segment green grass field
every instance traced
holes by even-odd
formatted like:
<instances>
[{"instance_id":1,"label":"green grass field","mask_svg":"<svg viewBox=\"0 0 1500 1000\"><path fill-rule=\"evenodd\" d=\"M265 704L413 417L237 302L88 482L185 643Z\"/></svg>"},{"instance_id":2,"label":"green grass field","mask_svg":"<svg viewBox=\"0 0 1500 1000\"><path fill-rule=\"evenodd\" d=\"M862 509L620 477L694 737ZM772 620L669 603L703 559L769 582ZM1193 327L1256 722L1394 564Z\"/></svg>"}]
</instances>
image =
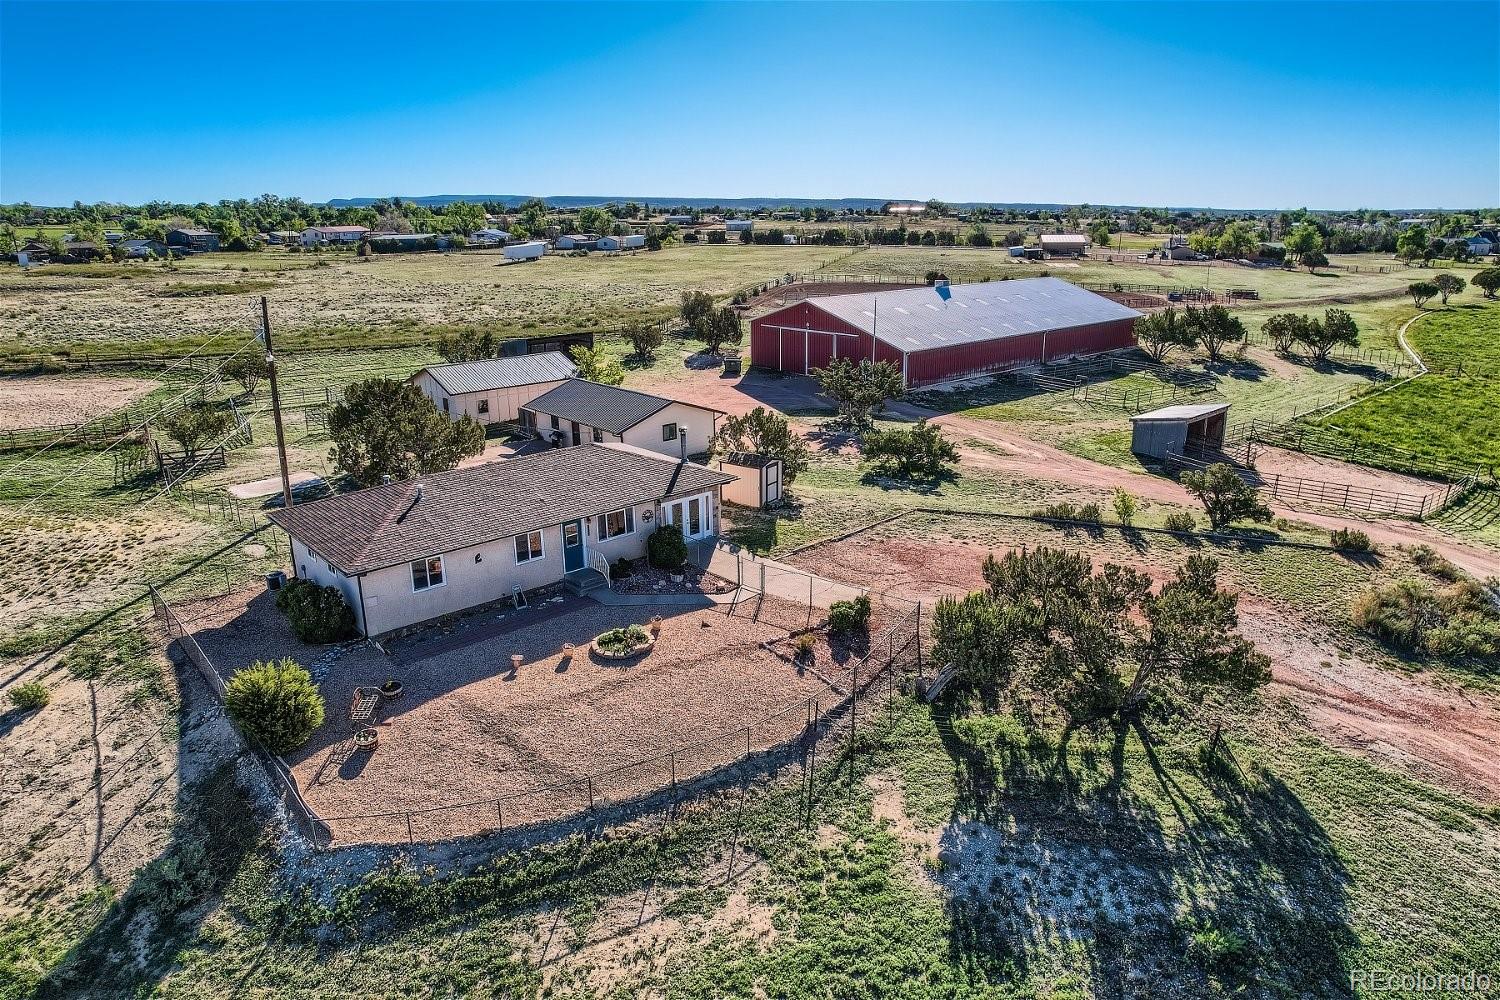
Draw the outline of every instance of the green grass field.
<instances>
[{"instance_id":1,"label":"green grass field","mask_svg":"<svg viewBox=\"0 0 1500 1000\"><path fill-rule=\"evenodd\" d=\"M1417 320L1408 331L1408 340L1427 362L1442 369L1372 397L1321 421L1344 432L1363 445L1401 449L1444 461L1489 468L1500 467L1500 379L1495 368L1500 362L1500 302L1478 299L1467 292L1453 301L1451 307ZM1463 376L1446 374L1461 364L1465 367Z\"/></svg>"},{"instance_id":2,"label":"green grass field","mask_svg":"<svg viewBox=\"0 0 1500 1000\"><path fill-rule=\"evenodd\" d=\"M901 699L848 758L824 759L808 816L795 778L708 798L667 824L648 823L497 858L473 872L438 877L397 863L330 891L331 866L317 857L288 870L222 771L188 790L171 845L129 892L79 896L68 906L9 915L0 926L0 997L37 995L190 997L412 995L619 1000L780 997L1091 998L1119 995L1134 969L1148 969L1155 989L1181 996L1284 995L1351 996L1349 970L1374 967L1419 971L1493 968L1500 957L1491 929L1500 921L1500 826L1494 813L1300 736L1290 715L1274 707L1227 717L1232 764L1205 764L1197 754L1207 734L1179 723L1057 737L974 707L941 714ZM970 839L963 870L940 837L962 825ZM137 968L117 946L129 926Z\"/></svg>"}]
</instances>

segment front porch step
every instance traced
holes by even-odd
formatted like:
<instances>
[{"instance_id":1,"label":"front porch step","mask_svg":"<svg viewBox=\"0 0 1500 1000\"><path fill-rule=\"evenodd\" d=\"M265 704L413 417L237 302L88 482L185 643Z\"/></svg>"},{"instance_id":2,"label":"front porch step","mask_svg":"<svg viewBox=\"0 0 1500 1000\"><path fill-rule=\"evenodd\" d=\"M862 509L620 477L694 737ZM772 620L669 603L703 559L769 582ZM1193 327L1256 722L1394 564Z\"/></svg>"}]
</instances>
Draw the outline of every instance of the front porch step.
<instances>
[{"instance_id":1,"label":"front porch step","mask_svg":"<svg viewBox=\"0 0 1500 1000\"><path fill-rule=\"evenodd\" d=\"M566 573L564 579L564 585L572 593L580 596L590 591L607 587L608 583L605 577L598 571L591 569L582 569Z\"/></svg>"}]
</instances>

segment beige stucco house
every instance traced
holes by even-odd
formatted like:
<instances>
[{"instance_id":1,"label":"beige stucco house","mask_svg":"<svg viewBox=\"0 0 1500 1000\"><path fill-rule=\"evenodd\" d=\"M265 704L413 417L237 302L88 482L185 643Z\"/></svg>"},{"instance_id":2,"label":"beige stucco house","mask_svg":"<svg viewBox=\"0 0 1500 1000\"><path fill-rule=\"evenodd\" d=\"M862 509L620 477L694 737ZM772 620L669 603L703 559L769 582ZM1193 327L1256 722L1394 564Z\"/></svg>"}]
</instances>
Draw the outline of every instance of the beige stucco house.
<instances>
[{"instance_id":1,"label":"beige stucco house","mask_svg":"<svg viewBox=\"0 0 1500 1000\"><path fill-rule=\"evenodd\" d=\"M585 445L435 474L402 483L384 485L273 511L269 517L290 535L295 576L340 590L355 613L357 626L364 635L376 635L561 582L578 592L609 584L609 562L644 556L648 535L661 524L677 524L688 539L707 539L718 532L722 486L734 476L625 445Z\"/></svg>"},{"instance_id":2,"label":"beige stucco house","mask_svg":"<svg viewBox=\"0 0 1500 1000\"><path fill-rule=\"evenodd\" d=\"M564 447L589 443L621 443L676 458L708 453L721 411L636 391L574 378L532 399L522 407L521 423L533 429L538 437Z\"/></svg>"},{"instance_id":3,"label":"beige stucco house","mask_svg":"<svg viewBox=\"0 0 1500 1000\"><path fill-rule=\"evenodd\" d=\"M450 418L456 420L467 415L485 424L519 422L520 409L533 399L555 388L576 375L576 366L562 353L554 351L536 354L430 366L419 370L408 380L420 388Z\"/></svg>"}]
</instances>

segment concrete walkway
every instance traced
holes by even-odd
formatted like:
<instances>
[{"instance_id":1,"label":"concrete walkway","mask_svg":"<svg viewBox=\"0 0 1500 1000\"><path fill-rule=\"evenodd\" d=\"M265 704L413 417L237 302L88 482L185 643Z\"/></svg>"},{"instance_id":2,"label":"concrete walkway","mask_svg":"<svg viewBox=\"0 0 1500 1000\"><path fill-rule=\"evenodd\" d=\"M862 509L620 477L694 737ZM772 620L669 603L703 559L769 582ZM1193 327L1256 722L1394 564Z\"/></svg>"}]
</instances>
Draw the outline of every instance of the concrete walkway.
<instances>
[{"instance_id":1,"label":"concrete walkway","mask_svg":"<svg viewBox=\"0 0 1500 1000\"><path fill-rule=\"evenodd\" d=\"M698 564L721 578L737 583L746 594L765 593L770 596L827 609L835 602L852 600L865 592L862 588L812 575L803 570L775 560L757 556L740 547L720 540L711 548L706 545L695 548L695 554Z\"/></svg>"},{"instance_id":2,"label":"concrete walkway","mask_svg":"<svg viewBox=\"0 0 1500 1000\"><path fill-rule=\"evenodd\" d=\"M721 594L622 594L604 587L586 592L585 596L592 599L601 605L614 607L667 606L700 609L733 603L736 599L736 592Z\"/></svg>"}]
</instances>

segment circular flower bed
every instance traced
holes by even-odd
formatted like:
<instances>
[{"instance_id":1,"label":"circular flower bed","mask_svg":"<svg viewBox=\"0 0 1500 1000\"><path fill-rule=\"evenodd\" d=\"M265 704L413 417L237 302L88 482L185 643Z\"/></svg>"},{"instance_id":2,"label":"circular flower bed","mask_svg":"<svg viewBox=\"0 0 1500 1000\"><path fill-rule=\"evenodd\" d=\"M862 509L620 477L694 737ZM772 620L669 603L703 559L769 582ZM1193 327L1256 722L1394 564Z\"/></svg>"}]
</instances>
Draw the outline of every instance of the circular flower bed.
<instances>
[{"instance_id":1,"label":"circular flower bed","mask_svg":"<svg viewBox=\"0 0 1500 1000\"><path fill-rule=\"evenodd\" d=\"M641 625L632 625L622 628L613 629L599 635L593 640L592 648L595 653L604 659L623 660L648 652L655 645L655 639Z\"/></svg>"},{"instance_id":2,"label":"circular flower bed","mask_svg":"<svg viewBox=\"0 0 1500 1000\"><path fill-rule=\"evenodd\" d=\"M375 728L366 727L357 730L354 736L354 748L358 751L372 751L378 746L379 740L378 732Z\"/></svg>"}]
</instances>

